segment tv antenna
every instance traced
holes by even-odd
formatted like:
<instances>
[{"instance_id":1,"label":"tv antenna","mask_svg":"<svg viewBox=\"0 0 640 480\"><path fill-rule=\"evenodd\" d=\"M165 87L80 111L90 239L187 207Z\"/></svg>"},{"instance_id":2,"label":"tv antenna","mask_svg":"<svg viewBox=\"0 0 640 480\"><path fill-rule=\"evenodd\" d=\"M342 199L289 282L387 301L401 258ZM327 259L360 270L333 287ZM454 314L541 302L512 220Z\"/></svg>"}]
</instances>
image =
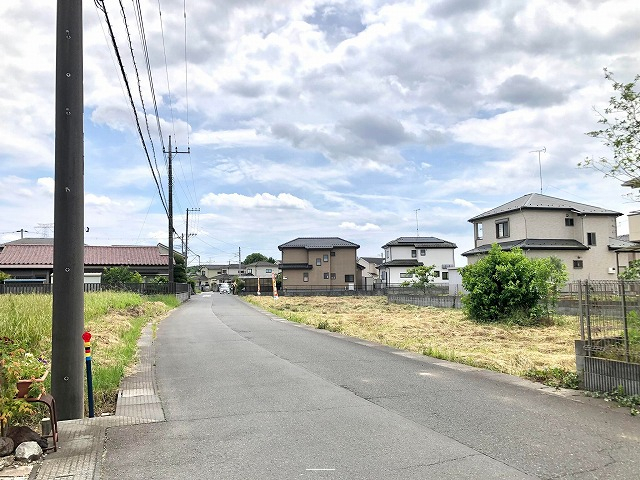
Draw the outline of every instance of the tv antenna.
<instances>
[{"instance_id":1,"label":"tv antenna","mask_svg":"<svg viewBox=\"0 0 640 480\"><path fill-rule=\"evenodd\" d=\"M529 153L538 153L539 168L540 186L540 192L542 195L543 187L542 173L541 164L541 153L546 153L546 147L543 146L542 149L530 151Z\"/></svg>"},{"instance_id":2,"label":"tv antenna","mask_svg":"<svg viewBox=\"0 0 640 480\"><path fill-rule=\"evenodd\" d=\"M418 209L413 210L415 211L416 221L416 236L419 237L419 232L418 215L418 211L420 211L419 207Z\"/></svg>"}]
</instances>

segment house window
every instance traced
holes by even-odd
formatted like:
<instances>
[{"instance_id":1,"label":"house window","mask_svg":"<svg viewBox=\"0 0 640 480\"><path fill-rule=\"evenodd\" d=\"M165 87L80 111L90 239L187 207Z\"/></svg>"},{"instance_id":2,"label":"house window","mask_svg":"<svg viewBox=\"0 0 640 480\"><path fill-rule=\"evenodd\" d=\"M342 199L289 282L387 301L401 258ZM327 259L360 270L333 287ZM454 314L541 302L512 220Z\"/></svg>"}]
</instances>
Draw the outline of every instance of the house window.
<instances>
[{"instance_id":1,"label":"house window","mask_svg":"<svg viewBox=\"0 0 640 480\"><path fill-rule=\"evenodd\" d=\"M594 232L591 232L587 233L587 245L591 246L595 246L596 244L596 233Z\"/></svg>"},{"instance_id":2,"label":"house window","mask_svg":"<svg viewBox=\"0 0 640 480\"><path fill-rule=\"evenodd\" d=\"M449 278L449 272L442 272L442 280L448 280Z\"/></svg>"},{"instance_id":3,"label":"house window","mask_svg":"<svg viewBox=\"0 0 640 480\"><path fill-rule=\"evenodd\" d=\"M417 251L415 250L411 250L411 257L413 258L417 258Z\"/></svg>"},{"instance_id":4,"label":"house window","mask_svg":"<svg viewBox=\"0 0 640 480\"><path fill-rule=\"evenodd\" d=\"M264 272L268 273L272 273L272 269L268 268L264 270L266 271Z\"/></svg>"},{"instance_id":5,"label":"house window","mask_svg":"<svg viewBox=\"0 0 640 480\"><path fill-rule=\"evenodd\" d=\"M565 226L569 227L573 227L574 225L574 219L572 218L565 218Z\"/></svg>"},{"instance_id":6,"label":"house window","mask_svg":"<svg viewBox=\"0 0 640 480\"><path fill-rule=\"evenodd\" d=\"M354 282L354 275L345 275L345 282Z\"/></svg>"},{"instance_id":7,"label":"house window","mask_svg":"<svg viewBox=\"0 0 640 480\"><path fill-rule=\"evenodd\" d=\"M332 251L330 253L331 256L335 256L336 254L336 252Z\"/></svg>"},{"instance_id":8,"label":"house window","mask_svg":"<svg viewBox=\"0 0 640 480\"><path fill-rule=\"evenodd\" d=\"M328 272L326 273L323 274L324 279L329 279L329 273Z\"/></svg>"},{"instance_id":9,"label":"house window","mask_svg":"<svg viewBox=\"0 0 640 480\"><path fill-rule=\"evenodd\" d=\"M303 275L303 282L308 282L309 280L309 276L308 272L304 272Z\"/></svg>"},{"instance_id":10,"label":"house window","mask_svg":"<svg viewBox=\"0 0 640 480\"><path fill-rule=\"evenodd\" d=\"M405 272L404 273L400 273L400 278L412 278L413 276L414 275Z\"/></svg>"},{"instance_id":11,"label":"house window","mask_svg":"<svg viewBox=\"0 0 640 480\"><path fill-rule=\"evenodd\" d=\"M252 268L248 268L250 269L247 269L247 273L250 274L254 273L252 272Z\"/></svg>"},{"instance_id":12,"label":"house window","mask_svg":"<svg viewBox=\"0 0 640 480\"><path fill-rule=\"evenodd\" d=\"M420 251L420 255L423 256L427 255L426 254L426 249L421 249Z\"/></svg>"},{"instance_id":13,"label":"house window","mask_svg":"<svg viewBox=\"0 0 640 480\"><path fill-rule=\"evenodd\" d=\"M573 268L575 269L579 269L583 268L583 260L573 260Z\"/></svg>"},{"instance_id":14,"label":"house window","mask_svg":"<svg viewBox=\"0 0 640 480\"><path fill-rule=\"evenodd\" d=\"M329 260L329 256L325 254L324 256L323 254L323 260L324 262L328 262Z\"/></svg>"},{"instance_id":15,"label":"house window","mask_svg":"<svg viewBox=\"0 0 640 480\"><path fill-rule=\"evenodd\" d=\"M336 273L331 273L331 278L332 280L336 280Z\"/></svg>"},{"instance_id":16,"label":"house window","mask_svg":"<svg viewBox=\"0 0 640 480\"><path fill-rule=\"evenodd\" d=\"M500 220L496 221L496 238L502 238L509 237L509 220L507 219L502 219L504 220Z\"/></svg>"},{"instance_id":17,"label":"house window","mask_svg":"<svg viewBox=\"0 0 640 480\"><path fill-rule=\"evenodd\" d=\"M322 263L321 258L316 258L316 266L321 266Z\"/></svg>"},{"instance_id":18,"label":"house window","mask_svg":"<svg viewBox=\"0 0 640 480\"><path fill-rule=\"evenodd\" d=\"M480 240L483 239L483 224L481 223L477 223L473 225L475 226L476 239Z\"/></svg>"}]
</instances>

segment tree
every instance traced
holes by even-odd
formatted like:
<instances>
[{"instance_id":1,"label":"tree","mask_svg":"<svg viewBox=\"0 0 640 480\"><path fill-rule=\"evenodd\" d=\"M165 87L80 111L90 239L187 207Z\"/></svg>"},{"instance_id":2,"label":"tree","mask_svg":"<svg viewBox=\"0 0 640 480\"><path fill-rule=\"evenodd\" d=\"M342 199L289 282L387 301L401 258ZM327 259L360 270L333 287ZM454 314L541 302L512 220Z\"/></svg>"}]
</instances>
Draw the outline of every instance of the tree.
<instances>
[{"instance_id":1,"label":"tree","mask_svg":"<svg viewBox=\"0 0 640 480\"><path fill-rule=\"evenodd\" d=\"M605 68L604 73L605 78L611 82L615 94L609 99L609 106L602 112L597 112L600 116L598 123L602 125L602 129L586 132L589 136L600 139L604 145L612 149L613 153L613 158L602 157L598 159L588 158L581 162L578 166L590 167L602 172L606 177L612 177L624 182L634 188L640 188L640 94L639 87L640 75L636 75L633 81L628 83L621 83L615 80L614 75Z\"/></svg>"},{"instance_id":2,"label":"tree","mask_svg":"<svg viewBox=\"0 0 640 480\"><path fill-rule=\"evenodd\" d=\"M412 275L412 279L401 283L401 286L411 286L420 289L425 293L430 286L432 286L434 279L436 278L435 273L435 265L427 266L418 266L407 269L406 273Z\"/></svg>"},{"instance_id":3,"label":"tree","mask_svg":"<svg viewBox=\"0 0 640 480\"><path fill-rule=\"evenodd\" d=\"M274 264L277 262L271 257L267 257L264 255L260 253L252 253L248 255L247 256L242 264L246 265L257 262L261 261L270 263Z\"/></svg>"},{"instance_id":4,"label":"tree","mask_svg":"<svg viewBox=\"0 0 640 480\"><path fill-rule=\"evenodd\" d=\"M619 273L619 278L625 280L636 280L640 279L640 260L633 260L629 262L628 267L623 271Z\"/></svg>"},{"instance_id":5,"label":"tree","mask_svg":"<svg viewBox=\"0 0 640 480\"><path fill-rule=\"evenodd\" d=\"M130 270L130 268L126 266L120 266L118 267L105 268L102 274L101 283L113 286L122 286L128 283L143 283L143 278L138 272Z\"/></svg>"},{"instance_id":6,"label":"tree","mask_svg":"<svg viewBox=\"0 0 640 480\"><path fill-rule=\"evenodd\" d=\"M187 278L184 257L178 254L174 253L174 282L179 283L187 283Z\"/></svg>"},{"instance_id":7,"label":"tree","mask_svg":"<svg viewBox=\"0 0 640 480\"><path fill-rule=\"evenodd\" d=\"M494 322L503 321L521 324L529 324L538 322L552 313L560 286L566 282L567 276L564 264L556 258L528 259L520 248L505 252L495 243L486 257L461 269L462 281L463 286L468 293L462 299L466 313L473 319L483 322Z\"/></svg>"},{"instance_id":8,"label":"tree","mask_svg":"<svg viewBox=\"0 0 640 480\"><path fill-rule=\"evenodd\" d=\"M0 283L3 283L4 281L5 280L11 278L11 275L8 274L4 272L0 271Z\"/></svg>"}]
</instances>

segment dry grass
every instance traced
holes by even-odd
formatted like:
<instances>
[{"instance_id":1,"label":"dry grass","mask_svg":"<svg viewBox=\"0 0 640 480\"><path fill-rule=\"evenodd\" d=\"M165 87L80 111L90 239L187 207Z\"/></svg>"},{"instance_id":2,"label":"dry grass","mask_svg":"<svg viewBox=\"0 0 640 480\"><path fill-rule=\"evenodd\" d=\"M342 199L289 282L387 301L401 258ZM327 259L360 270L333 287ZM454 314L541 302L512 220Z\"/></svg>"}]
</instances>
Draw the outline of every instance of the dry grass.
<instances>
[{"instance_id":1,"label":"dry grass","mask_svg":"<svg viewBox=\"0 0 640 480\"><path fill-rule=\"evenodd\" d=\"M461 310L394 304L387 303L386 297L282 297L275 301L270 297L245 297L249 302L271 311L284 318L402 349L520 376L533 369L558 368L575 372L574 340L578 333L577 319L572 317L562 317L556 320L556 325L539 327L525 327L500 324L479 324L467 319Z\"/></svg>"}]
</instances>

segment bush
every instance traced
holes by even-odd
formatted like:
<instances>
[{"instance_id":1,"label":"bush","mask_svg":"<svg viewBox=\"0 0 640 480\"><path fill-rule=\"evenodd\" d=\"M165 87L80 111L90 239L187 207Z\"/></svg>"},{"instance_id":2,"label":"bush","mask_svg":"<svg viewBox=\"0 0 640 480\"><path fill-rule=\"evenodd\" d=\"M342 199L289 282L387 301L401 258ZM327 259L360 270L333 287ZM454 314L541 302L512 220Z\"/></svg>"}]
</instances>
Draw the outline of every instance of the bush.
<instances>
[{"instance_id":1,"label":"bush","mask_svg":"<svg viewBox=\"0 0 640 480\"><path fill-rule=\"evenodd\" d=\"M482 322L509 322L523 325L534 324L551 315L556 302L559 286L565 282L567 277L565 268L561 261L553 258L529 259L517 248L507 252L503 250L495 243L486 257L474 264L461 268L462 284L468 293L462 299L465 311L469 317Z\"/></svg>"},{"instance_id":2,"label":"bush","mask_svg":"<svg viewBox=\"0 0 640 480\"><path fill-rule=\"evenodd\" d=\"M104 284L120 287L128 283L142 283L143 279L139 272L130 270L129 267L123 266L117 267L105 268L102 274L101 283Z\"/></svg>"}]
</instances>

